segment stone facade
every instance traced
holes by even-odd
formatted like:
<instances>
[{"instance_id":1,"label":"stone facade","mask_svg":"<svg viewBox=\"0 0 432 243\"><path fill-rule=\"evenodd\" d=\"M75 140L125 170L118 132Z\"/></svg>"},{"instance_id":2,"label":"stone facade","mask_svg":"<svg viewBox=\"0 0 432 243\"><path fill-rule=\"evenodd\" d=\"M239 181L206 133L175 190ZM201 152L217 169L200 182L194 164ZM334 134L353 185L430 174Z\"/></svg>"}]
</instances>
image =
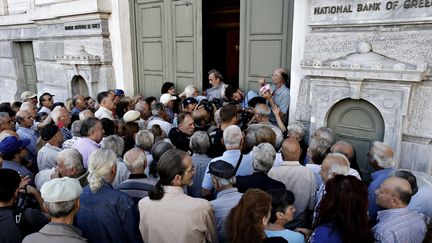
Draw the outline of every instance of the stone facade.
<instances>
[{"instance_id":1,"label":"stone facade","mask_svg":"<svg viewBox=\"0 0 432 243\"><path fill-rule=\"evenodd\" d=\"M112 65L113 60L109 36L108 21L109 15L100 10L100 5L96 9L83 5L92 1L61 1L57 4L52 1L35 1L41 5L32 6L23 4L33 1L20 1L25 11L19 11L14 14L0 16L0 90L9 90L0 97L1 102L7 101L20 100L20 94L29 88L25 80L20 42L31 43L34 55L34 64L36 75L36 89L39 94L50 92L56 95L56 101L63 101L72 96L71 82L75 76L81 76L86 82L91 97L97 95L98 91L114 87L114 69ZM65 9L71 4L80 4L83 12L70 16L71 12L63 15L55 11L54 6L63 4ZM8 7L17 7L17 1L7 1L12 5ZM97 4L98 0L92 3ZM11 16L16 18L11 20ZM7 24L9 20L11 24Z\"/></svg>"},{"instance_id":2,"label":"stone facade","mask_svg":"<svg viewBox=\"0 0 432 243\"><path fill-rule=\"evenodd\" d=\"M375 16L364 16L355 9L359 5L365 6L369 2L364 0L346 1L318 1L312 0L308 11L311 16L306 36L302 66L304 77L301 81L294 118L310 126L310 132L321 126L326 126L328 114L336 103L344 99L362 99L372 103L380 112L385 122L384 141L396 149L396 158L401 168L407 168L432 174L432 119L430 119L432 110L432 49L430 45L432 41L432 7L423 9L421 17L407 13L406 18L401 19L402 14L411 10L402 5L387 11L385 1L375 1L382 7L374 11ZM329 11L334 6L351 6L354 17L350 17L350 13L330 13L323 17L313 11L318 8L328 7ZM358 45L366 41L372 48L373 58L364 58ZM390 11L395 11L393 16L387 16Z\"/></svg>"}]
</instances>

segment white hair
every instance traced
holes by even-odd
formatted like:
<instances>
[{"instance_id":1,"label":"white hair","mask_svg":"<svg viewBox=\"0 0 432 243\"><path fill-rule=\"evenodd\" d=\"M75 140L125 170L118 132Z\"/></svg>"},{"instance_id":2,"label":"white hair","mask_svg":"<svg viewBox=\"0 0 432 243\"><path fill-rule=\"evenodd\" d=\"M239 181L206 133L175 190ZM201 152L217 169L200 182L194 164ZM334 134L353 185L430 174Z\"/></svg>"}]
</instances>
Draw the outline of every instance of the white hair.
<instances>
[{"instance_id":1,"label":"white hair","mask_svg":"<svg viewBox=\"0 0 432 243\"><path fill-rule=\"evenodd\" d=\"M137 111L142 112L143 112L146 104L145 101L141 100L139 100L135 105L134 109Z\"/></svg>"},{"instance_id":2,"label":"white hair","mask_svg":"<svg viewBox=\"0 0 432 243\"><path fill-rule=\"evenodd\" d=\"M85 111L81 111L79 114L79 118L82 122L83 121L87 118L89 117L93 117L94 116L92 111L88 110L83 110Z\"/></svg>"},{"instance_id":3,"label":"white hair","mask_svg":"<svg viewBox=\"0 0 432 243\"><path fill-rule=\"evenodd\" d=\"M104 138L103 139L100 144L101 146L101 148L109 149L113 150L116 154L117 156L121 156L123 154L124 150L124 139L116 135L111 135Z\"/></svg>"},{"instance_id":4,"label":"white hair","mask_svg":"<svg viewBox=\"0 0 432 243\"><path fill-rule=\"evenodd\" d=\"M63 112L67 113L68 116L68 111L66 110L67 109L60 106L58 106L56 107L52 110L51 115L52 120L56 123L58 122L61 116L62 111Z\"/></svg>"},{"instance_id":5,"label":"white hair","mask_svg":"<svg viewBox=\"0 0 432 243\"><path fill-rule=\"evenodd\" d=\"M304 135L305 130L304 125L300 122L297 121L292 123L287 126L288 133L288 137L291 134L297 134L299 137L299 139L302 139Z\"/></svg>"},{"instance_id":6,"label":"white hair","mask_svg":"<svg viewBox=\"0 0 432 243\"><path fill-rule=\"evenodd\" d=\"M213 178L217 181L221 188L222 187L230 185L234 185L236 181L234 176L228 179L219 177L217 176L212 175L212 179Z\"/></svg>"},{"instance_id":7,"label":"white hair","mask_svg":"<svg viewBox=\"0 0 432 243\"><path fill-rule=\"evenodd\" d=\"M117 157L115 153L110 149L106 149L102 148L94 151L90 154L88 161L88 170L89 174L87 178L89 183L90 188L93 193L97 192L101 188L104 183L110 183L112 182L107 180L109 180L112 172L113 167L117 162Z\"/></svg>"},{"instance_id":8,"label":"white hair","mask_svg":"<svg viewBox=\"0 0 432 243\"><path fill-rule=\"evenodd\" d=\"M330 153L326 156L325 160L330 159L333 161L330 164L328 172L328 178L332 178L333 176L338 174L343 175L349 175L350 165L348 158L344 155L340 153Z\"/></svg>"},{"instance_id":9,"label":"white hair","mask_svg":"<svg viewBox=\"0 0 432 243\"><path fill-rule=\"evenodd\" d=\"M147 130L142 130L138 132L135 137L135 142L136 146L146 151L150 151L154 143L154 134Z\"/></svg>"},{"instance_id":10,"label":"white hair","mask_svg":"<svg viewBox=\"0 0 432 243\"><path fill-rule=\"evenodd\" d=\"M254 113L259 115L266 116L270 116L271 112L268 106L264 104L257 104L255 107Z\"/></svg>"},{"instance_id":11,"label":"white hair","mask_svg":"<svg viewBox=\"0 0 432 243\"><path fill-rule=\"evenodd\" d=\"M33 103L29 102L25 102L23 103L22 104L19 110L22 111L29 111L36 106Z\"/></svg>"},{"instance_id":12,"label":"white hair","mask_svg":"<svg viewBox=\"0 0 432 243\"><path fill-rule=\"evenodd\" d=\"M370 154L374 160L379 164L377 165L383 168L388 168L395 167L395 163L392 155L390 157L388 152L392 152L389 154L394 154L393 148L388 145L384 143L379 141L376 141L372 143L372 147L370 151Z\"/></svg>"},{"instance_id":13,"label":"white hair","mask_svg":"<svg viewBox=\"0 0 432 243\"><path fill-rule=\"evenodd\" d=\"M269 143L262 143L252 148L253 160L253 167L255 171L257 171L267 173L269 172L273 165L275 160L276 152L273 146Z\"/></svg>"},{"instance_id":14,"label":"white hair","mask_svg":"<svg viewBox=\"0 0 432 243\"><path fill-rule=\"evenodd\" d=\"M335 142L335 135L332 129L327 127L321 127L317 129L316 128L314 135L320 137L324 139L331 145L333 145ZM319 132L319 136L318 134Z\"/></svg>"},{"instance_id":15,"label":"white hair","mask_svg":"<svg viewBox=\"0 0 432 243\"><path fill-rule=\"evenodd\" d=\"M83 121L79 120L77 120L73 122L71 126L71 132L73 136L77 137L81 137L81 133L80 132L82 125Z\"/></svg>"},{"instance_id":16,"label":"white hair","mask_svg":"<svg viewBox=\"0 0 432 243\"><path fill-rule=\"evenodd\" d=\"M185 89L183 93L180 94L180 96L184 96L183 95L187 97L185 98L194 97L194 93L195 93L196 86L192 85L188 85Z\"/></svg>"},{"instance_id":17,"label":"white hair","mask_svg":"<svg viewBox=\"0 0 432 243\"><path fill-rule=\"evenodd\" d=\"M240 147L243 136L241 129L238 126L234 125L230 125L225 129L223 133L223 137L224 143L226 148L231 147Z\"/></svg>"},{"instance_id":18,"label":"white hair","mask_svg":"<svg viewBox=\"0 0 432 243\"><path fill-rule=\"evenodd\" d=\"M83 169L83 158L80 152L77 150L73 148L68 148L59 152L56 157L56 161L63 161L63 165L68 169L76 168L78 172L82 171Z\"/></svg>"},{"instance_id":19,"label":"white hair","mask_svg":"<svg viewBox=\"0 0 432 243\"><path fill-rule=\"evenodd\" d=\"M142 149L138 148L135 147L126 152L123 159L126 166L129 171L132 172L133 170L142 168L146 167L146 163L147 161L145 152Z\"/></svg>"}]
</instances>

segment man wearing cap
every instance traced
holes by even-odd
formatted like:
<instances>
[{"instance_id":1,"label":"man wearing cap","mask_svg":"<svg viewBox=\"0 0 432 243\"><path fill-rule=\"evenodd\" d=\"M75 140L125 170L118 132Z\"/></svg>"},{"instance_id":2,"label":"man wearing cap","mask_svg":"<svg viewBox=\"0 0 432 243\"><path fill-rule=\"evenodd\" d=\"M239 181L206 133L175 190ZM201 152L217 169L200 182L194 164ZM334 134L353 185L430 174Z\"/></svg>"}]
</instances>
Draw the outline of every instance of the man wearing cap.
<instances>
[{"instance_id":1,"label":"man wearing cap","mask_svg":"<svg viewBox=\"0 0 432 243\"><path fill-rule=\"evenodd\" d=\"M28 234L36 232L49 222L46 216L36 209L28 208L19 208L14 203L17 199L19 190L22 185L20 175L15 171L11 169L0 169L0 242L5 243L11 243L20 242ZM41 208L43 207L43 203L39 193L35 188L27 185L27 192L33 195L38 202Z\"/></svg>"},{"instance_id":2,"label":"man wearing cap","mask_svg":"<svg viewBox=\"0 0 432 243\"><path fill-rule=\"evenodd\" d=\"M115 89L114 92L115 96L120 100L124 97L125 97L124 91L121 89Z\"/></svg>"},{"instance_id":3,"label":"man wearing cap","mask_svg":"<svg viewBox=\"0 0 432 243\"><path fill-rule=\"evenodd\" d=\"M100 92L97 97L97 100L100 105L99 109L94 113L95 117L99 119L106 118L111 119L109 120L114 120L113 111L115 107L114 102L114 97L110 92L106 91L102 92Z\"/></svg>"},{"instance_id":4,"label":"man wearing cap","mask_svg":"<svg viewBox=\"0 0 432 243\"><path fill-rule=\"evenodd\" d=\"M82 192L82 189L78 180L67 177L62 178L57 178L47 182L41 187L41 196L44 201L44 205L51 217L51 222L43 227L39 232L30 235L24 238L23 242L26 243L34 242L55 243L59 242L66 243L70 243L87 242L87 240L81 236L81 231L75 227L73 225L74 218L79 209L80 204L79 199Z\"/></svg>"},{"instance_id":5,"label":"man wearing cap","mask_svg":"<svg viewBox=\"0 0 432 243\"><path fill-rule=\"evenodd\" d=\"M168 93L164 93L166 94L162 94L162 95L160 98L160 103L162 103L164 105L169 118L169 122L172 123L173 120L175 115L173 110L174 104L174 100L178 99L177 98L177 97Z\"/></svg>"},{"instance_id":6,"label":"man wearing cap","mask_svg":"<svg viewBox=\"0 0 432 243\"><path fill-rule=\"evenodd\" d=\"M35 104L33 105L37 105L37 94L33 94L33 93L29 91L26 91L21 94L21 98L22 102L29 102Z\"/></svg>"},{"instance_id":7,"label":"man wearing cap","mask_svg":"<svg viewBox=\"0 0 432 243\"><path fill-rule=\"evenodd\" d=\"M140 116L141 115L139 111L134 110L130 110L128 111L123 115L123 119L125 123L130 122L137 122L139 120Z\"/></svg>"},{"instance_id":8,"label":"man wearing cap","mask_svg":"<svg viewBox=\"0 0 432 243\"><path fill-rule=\"evenodd\" d=\"M184 150L182 151L188 152L189 150L190 137L193 133L195 128L194 123L194 121L190 113L183 112L179 114L177 118L179 123L178 127L175 127L171 129L168 135L169 138L173 144L174 145L178 148Z\"/></svg>"},{"instance_id":9,"label":"man wearing cap","mask_svg":"<svg viewBox=\"0 0 432 243\"><path fill-rule=\"evenodd\" d=\"M239 193L237 188L233 187L235 183L235 169L233 165L222 160L218 160L210 164L208 173L211 175L214 187L217 192L217 196L215 200L211 201L211 203L215 212L216 224L217 224L218 238L219 242L226 242L225 233L225 220L229 213L231 209L237 205L242 196L242 193Z\"/></svg>"},{"instance_id":10,"label":"man wearing cap","mask_svg":"<svg viewBox=\"0 0 432 243\"><path fill-rule=\"evenodd\" d=\"M2 155L3 160L2 168L6 168L14 170L18 172L22 176L30 176L30 184L34 186L34 181L35 175L23 165L22 166L21 161L26 157L27 153L26 146L30 144L30 140L28 139L18 140L18 138L14 136L9 136L5 138L0 142L0 151Z\"/></svg>"},{"instance_id":11,"label":"man wearing cap","mask_svg":"<svg viewBox=\"0 0 432 243\"><path fill-rule=\"evenodd\" d=\"M40 171L44 169L49 169L54 167L56 163L56 157L61 150L61 148L63 141L63 135L60 130L57 126L52 124L49 124L43 128L41 132L41 139L47 142L46 143L45 146L40 149L37 156L37 162L39 170Z\"/></svg>"},{"instance_id":12,"label":"man wearing cap","mask_svg":"<svg viewBox=\"0 0 432 243\"><path fill-rule=\"evenodd\" d=\"M54 101L53 99L54 95L50 95L52 94L45 92L47 93L43 93L39 98L40 109L38 113L40 113L44 112L49 115L50 114L53 107Z\"/></svg>"}]
</instances>

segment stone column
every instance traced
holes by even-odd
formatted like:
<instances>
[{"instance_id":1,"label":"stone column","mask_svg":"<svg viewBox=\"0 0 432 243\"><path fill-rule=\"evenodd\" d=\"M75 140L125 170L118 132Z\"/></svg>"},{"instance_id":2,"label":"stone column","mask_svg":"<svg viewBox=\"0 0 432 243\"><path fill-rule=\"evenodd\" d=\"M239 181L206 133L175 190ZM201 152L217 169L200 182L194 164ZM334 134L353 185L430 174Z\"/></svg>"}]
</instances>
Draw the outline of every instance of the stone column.
<instances>
[{"instance_id":1,"label":"stone column","mask_svg":"<svg viewBox=\"0 0 432 243\"><path fill-rule=\"evenodd\" d=\"M0 16L7 15L8 15L8 1L6 0L0 0Z\"/></svg>"}]
</instances>

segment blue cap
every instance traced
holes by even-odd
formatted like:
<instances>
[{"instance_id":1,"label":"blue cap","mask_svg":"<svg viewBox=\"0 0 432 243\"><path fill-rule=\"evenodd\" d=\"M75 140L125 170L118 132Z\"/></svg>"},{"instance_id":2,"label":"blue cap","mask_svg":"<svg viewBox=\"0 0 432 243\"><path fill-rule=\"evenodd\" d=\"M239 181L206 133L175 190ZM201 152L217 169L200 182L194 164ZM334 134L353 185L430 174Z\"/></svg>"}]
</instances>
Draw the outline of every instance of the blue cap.
<instances>
[{"instance_id":1,"label":"blue cap","mask_svg":"<svg viewBox=\"0 0 432 243\"><path fill-rule=\"evenodd\" d=\"M15 136L9 136L5 138L0 142L0 152L4 155L9 155L13 154L18 151L24 148L31 143L29 139L18 140Z\"/></svg>"},{"instance_id":2,"label":"blue cap","mask_svg":"<svg viewBox=\"0 0 432 243\"><path fill-rule=\"evenodd\" d=\"M116 96L124 95L124 91L121 89L115 89L114 92Z\"/></svg>"}]
</instances>

